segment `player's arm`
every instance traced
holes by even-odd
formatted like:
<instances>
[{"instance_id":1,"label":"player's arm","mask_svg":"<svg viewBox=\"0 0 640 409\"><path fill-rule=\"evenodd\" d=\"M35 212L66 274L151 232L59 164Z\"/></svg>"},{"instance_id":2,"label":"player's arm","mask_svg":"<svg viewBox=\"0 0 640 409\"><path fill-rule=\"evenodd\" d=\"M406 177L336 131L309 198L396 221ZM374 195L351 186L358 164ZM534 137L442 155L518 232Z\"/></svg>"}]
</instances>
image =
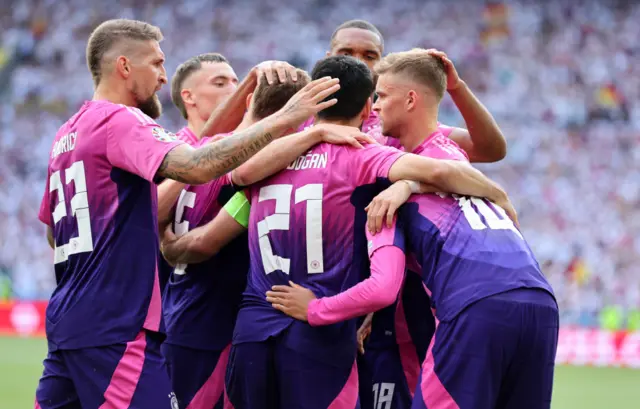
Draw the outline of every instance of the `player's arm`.
<instances>
[{"instance_id":1,"label":"player's arm","mask_svg":"<svg viewBox=\"0 0 640 409\"><path fill-rule=\"evenodd\" d=\"M372 328L372 324L374 313L369 313L365 318L362 323L360 327L357 331L357 340L359 352L363 355L365 352L364 347L364 343L371 333Z\"/></svg>"},{"instance_id":2,"label":"player's arm","mask_svg":"<svg viewBox=\"0 0 640 409\"><path fill-rule=\"evenodd\" d=\"M395 226L374 237L369 236L369 251L371 263L371 276L345 291L334 296L316 299L315 295L310 290L293 283L288 286L277 285L267 292L267 301L271 303L273 307L299 320L307 321L313 326L332 324L374 312L391 304L395 301L402 285L405 271L405 255L400 246L394 245L394 236L401 233L395 231ZM383 243L374 243L376 237Z\"/></svg>"},{"instance_id":3,"label":"player's arm","mask_svg":"<svg viewBox=\"0 0 640 409\"><path fill-rule=\"evenodd\" d=\"M393 182L401 180L414 180L426 184L425 188L437 191L487 198L503 208L513 220L516 216L505 191L497 184L467 163L453 160L441 160L410 154L405 154L396 160L390 167L388 177Z\"/></svg>"},{"instance_id":4,"label":"player's arm","mask_svg":"<svg viewBox=\"0 0 640 409\"><path fill-rule=\"evenodd\" d=\"M169 225L165 230L161 248L163 255L168 262L172 265L183 263L188 264L198 263L206 260L218 253L221 249L247 229L249 216L250 206L245 194L238 191L227 203L214 219L205 225L192 230L180 237L175 236Z\"/></svg>"},{"instance_id":5,"label":"player's arm","mask_svg":"<svg viewBox=\"0 0 640 409\"><path fill-rule=\"evenodd\" d=\"M46 229L46 234L47 240L49 244L52 249L55 249L55 242L53 233L53 229L49 226L47 226Z\"/></svg>"},{"instance_id":6,"label":"player's arm","mask_svg":"<svg viewBox=\"0 0 640 409\"><path fill-rule=\"evenodd\" d=\"M284 169L300 156L317 144L323 142L338 144L348 144L356 148L362 148L361 143L375 143L374 139L354 127L343 126L339 125L321 124L279 139L270 144L248 161L233 171L231 177L233 183L237 186L247 186L264 179Z\"/></svg>"},{"instance_id":7,"label":"player's arm","mask_svg":"<svg viewBox=\"0 0 640 409\"><path fill-rule=\"evenodd\" d=\"M506 157L507 147L506 140L495 120L489 111L473 93L464 81L460 79L454 65L444 52L432 49L427 51L432 55L440 58L444 64L447 72L447 89L451 97L461 114L468 129L454 128L449 137L457 143L467 154L471 162L496 162Z\"/></svg>"},{"instance_id":8,"label":"player's arm","mask_svg":"<svg viewBox=\"0 0 640 409\"><path fill-rule=\"evenodd\" d=\"M164 229L170 222L173 215L172 211L182 191L186 185L183 183L172 180L164 180L158 187L158 223L161 234L164 230Z\"/></svg>"},{"instance_id":9,"label":"player's arm","mask_svg":"<svg viewBox=\"0 0 640 409\"><path fill-rule=\"evenodd\" d=\"M467 153L471 162L496 162L501 160L506 156L507 150L506 140L496 121L487 109L473 93L465 83L461 81L461 85L457 88L449 91L452 99L458 108L465 122L468 129L454 128L449 136L453 140Z\"/></svg>"},{"instance_id":10,"label":"player's arm","mask_svg":"<svg viewBox=\"0 0 640 409\"><path fill-rule=\"evenodd\" d=\"M287 79L287 72L293 81L297 81L297 77L296 68L285 62L275 61L266 61L250 69L249 73L238 86L234 93L214 110L205 124L200 133L200 137L232 132L241 122L245 113L247 97L254 91L258 84L258 79L264 77L270 84L276 81L285 82Z\"/></svg>"},{"instance_id":11,"label":"player's arm","mask_svg":"<svg viewBox=\"0 0 640 409\"><path fill-rule=\"evenodd\" d=\"M167 153L157 171L157 176L191 184L202 184L231 171L246 161L273 140L281 135L287 130L299 126L303 121L335 103L335 99L321 102L340 88L337 79L323 78L310 83L292 97L281 110L246 129L218 141L206 144L196 150L185 144L176 146Z\"/></svg>"},{"instance_id":12,"label":"player's arm","mask_svg":"<svg viewBox=\"0 0 640 409\"><path fill-rule=\"evenodd\" d=\"M255 89L258 83L258 79L254 73L250 72L243 80L233 94L225 101L216 107L203 127L200 133L200 137L232 132L241 122L246 110L246 99Z\"/></svg>"},{"instance_id":13,"label":"player's arm","mask_svg":"<svg viewBox=\"0 0 640 409\"><path fill-rule=\"evenodd\" d=\"M367 227L370 232L375 233L380 232L384 221L386 221L387 226L391 226L395 214L399 207L407 201L412 193L422 193L447 192L473 196L485 197L493 201L504 209L512 220L517 224L517 215L505 192L496 184L465 162L459 161L448 161L426 158L432 163L432 174L427 177L430 182L424 183L405 180L399 180L376 196L366 208L367 214ZM414 158L408 158L409 162ZM405 166L401 162L400 167ZM390 178L398 175L390 175Z\"/></svg>"}]
</instances>

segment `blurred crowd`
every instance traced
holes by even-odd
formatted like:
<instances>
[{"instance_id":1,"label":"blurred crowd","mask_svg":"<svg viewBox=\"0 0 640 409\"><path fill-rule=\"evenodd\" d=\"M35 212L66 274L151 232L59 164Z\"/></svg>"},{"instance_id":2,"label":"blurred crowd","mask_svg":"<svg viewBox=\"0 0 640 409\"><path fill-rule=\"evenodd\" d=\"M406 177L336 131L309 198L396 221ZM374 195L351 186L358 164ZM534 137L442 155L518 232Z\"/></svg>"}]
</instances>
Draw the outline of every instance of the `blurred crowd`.
<instances>
[{"instance_id":1,"label":"blurred crowd","mask_svg":"<svg viewBox=\"0 0 640 409\"><path fill-rule=\"evenodd\" d=\"M640 310L640 64L640 3L620 1L567 1L541 2L526 0L502 2L419 0L265 0L261 1L225 0L128 0L87 4L80 0L4 0L10 4L0 10L0 170L0 273L16 298L31 299L47 298L55 285L51 257L37 213L43 191L50 143L58 127L92 94L92 82L85 65L85 47L90 30L106 18L123 17L147 20L163 29L167 71L171 74L180 62L198 53L215 51L225 54L241 77L257 62L278 58L307 69L326 52L332 30L343 21L357 17L374 22L385 36L385 52L421 47L442 49L452 58L461 75L496 118L508 140L509 151L505 161L479 167L507 188L518 210L523 231L557 293L564 322L598 326L602 309L606 307L626 311ZM166 111L159 123L175 131L184 125L170 99L168 86L160 94ZM451 99L444 99L440 119L444 124L465 126Z\"/></svg>"}]
</instances>

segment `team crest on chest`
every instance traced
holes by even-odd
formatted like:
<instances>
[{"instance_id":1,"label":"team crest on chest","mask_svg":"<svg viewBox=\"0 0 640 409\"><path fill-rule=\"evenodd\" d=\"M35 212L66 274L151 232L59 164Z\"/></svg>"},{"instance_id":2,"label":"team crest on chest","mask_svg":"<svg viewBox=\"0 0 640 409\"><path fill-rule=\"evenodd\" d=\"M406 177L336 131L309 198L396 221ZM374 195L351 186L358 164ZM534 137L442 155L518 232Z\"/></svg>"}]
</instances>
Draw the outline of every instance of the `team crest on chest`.
<instances>
[{"instance_id":1,"label":"team crest on chest","mask_svg":"<svg viewBox=\"0 0 640 409\"><path fill-rule=\"evenodd\" d=\"M162 128L158 127L155 127L152 129L152 133L155 139L159 141L168 143L171 142L175 141L178 139L176 135L170 132L169 132Z\"/></svg>"}]
</instances>

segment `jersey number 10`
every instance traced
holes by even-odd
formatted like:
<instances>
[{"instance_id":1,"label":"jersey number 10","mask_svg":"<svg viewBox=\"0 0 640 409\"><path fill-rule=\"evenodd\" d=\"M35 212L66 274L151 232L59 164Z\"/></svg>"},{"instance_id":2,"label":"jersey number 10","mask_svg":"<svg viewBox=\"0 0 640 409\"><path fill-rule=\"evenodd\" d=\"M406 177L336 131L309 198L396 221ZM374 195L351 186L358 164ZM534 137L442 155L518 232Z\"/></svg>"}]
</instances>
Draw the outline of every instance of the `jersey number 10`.
<instances>
[{"instance_id":1,"label":"jersey number 10","mask_svg":"<svg viewBox=\"0 0 640 409\"><path fill-rule=\"evenodd\" d=\"M75 193L70 201L72 214L76 219L78 232L78 236L69 239L67 243L56 243L54 258L54 264L65 262L70 255L93 251L93 245L86 182L85 169L83 161L77 161L64 171L65 180L65 184L69 184L73 181L75 185ZM63 181L60 170L51 174L49 182L49 192L57 191L58 202L52 214L54 225L67 215Z\"/></svg>"},{"instance_id":2,"label":"jersey number 10","mask_svg":"<svg viewBox=\"0 0 640 409\"><path fill-rule=\"evenodd\" d=\"M294 187L290 184L268 185L260 189L258 201L275 200L275 213L267 216L257 223L260 251L264 269L266 274L279 270L286 274L290 272L290 259L279 256L274 254L268 234L272 230L290 230L291 197ZM324 273L322 227L322 208L323 184L308 184L295 189L295 205L306 201L306 242L307 270L308 274Z\"/></svg>"},{"instance_id":3,"label":"jersey number 10","mask_svg":"<svg viewBox=\"0 0 640 409\"><path fill-rule=\"evenodd\" d=\"M459 196L454 194L453 196L457 201L465 217L473 230L483 230L487 228L494 230L510 230L523 240L522 236L506 213L501 207L494 204L490 207L482 198ZM484 222L480 217L484 218Z\"/></svg>"}]
</instances>

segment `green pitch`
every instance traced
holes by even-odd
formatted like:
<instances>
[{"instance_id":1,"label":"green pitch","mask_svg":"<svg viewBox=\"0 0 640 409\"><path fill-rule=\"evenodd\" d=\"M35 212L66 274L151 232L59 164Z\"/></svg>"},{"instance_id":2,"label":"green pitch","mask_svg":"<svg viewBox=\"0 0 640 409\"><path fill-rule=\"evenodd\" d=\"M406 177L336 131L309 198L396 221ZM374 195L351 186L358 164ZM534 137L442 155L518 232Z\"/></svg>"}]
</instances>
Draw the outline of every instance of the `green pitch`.
<instances>
[{"instance_id":1,"label":"green pitch","mask_svg":"<svg viewBox=\"0 0 640 409\"><path fill-rule=\"evenodd\" d=\"M553 402L553 409L638 409L640 400L640 370L609 368L569 367L557 366ZM0 409L32 409L36 385L42 370L42 360L47 352L44 340L0 337Z\"/></svg>"}]
</instances>

